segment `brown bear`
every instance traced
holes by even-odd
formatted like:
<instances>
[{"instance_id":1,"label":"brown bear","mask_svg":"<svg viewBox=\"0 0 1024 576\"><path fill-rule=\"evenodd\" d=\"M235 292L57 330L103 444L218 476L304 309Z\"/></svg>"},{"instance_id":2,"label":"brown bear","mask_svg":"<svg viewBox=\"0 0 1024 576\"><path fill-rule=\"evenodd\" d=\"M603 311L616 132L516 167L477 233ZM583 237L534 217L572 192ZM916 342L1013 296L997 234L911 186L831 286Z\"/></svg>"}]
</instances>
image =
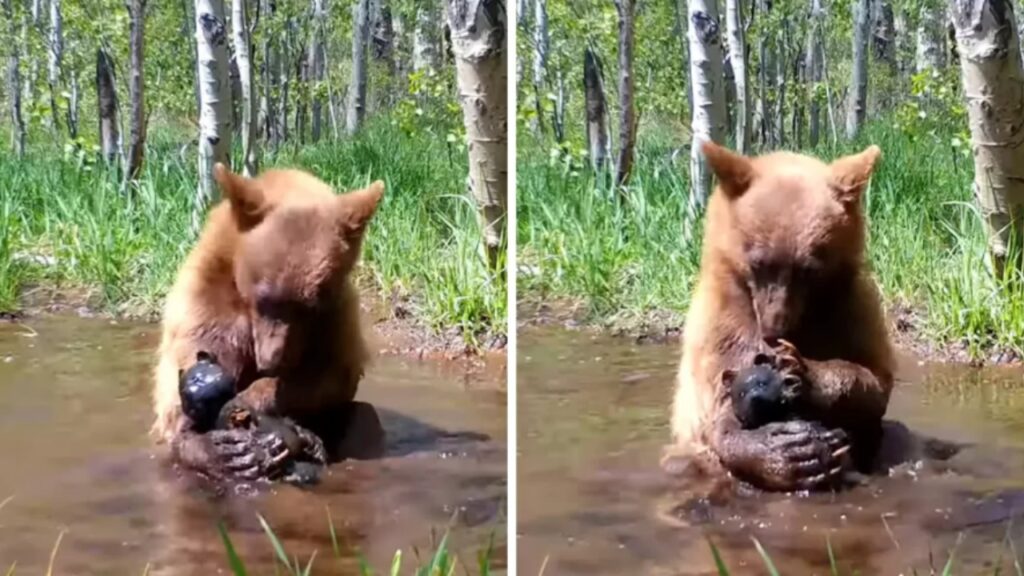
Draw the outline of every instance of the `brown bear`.
<instances>
[{"instance_id":1,"label":"brown bear","mask_svg":"<svg viewBox=\"0 0 1024 576\"><path fill-rule=\"evenodd\" d=\"M673 403L671 460L696 463L700 470L726 471L761 488L785 491L820 487L842 471L839 459L849 448L854 464L862 471L870 467L881 438L881 425L893 384L895 361L878 292L865 262L865 220L860 201L881 151L875 146L827 164L810 157L781 151L754 158L741 156L708 141L702 151L719 182L708 203L700 274L686 319L681 363ZM799 420L769 424L745 431L737 420L721 376L724 371L741 367L758 353L774 354L785 371L808 381L810 409L824 428Z\"/></svg>"},{"instance_id":2,"label":"brown bear","mask_svg":"<svg viewBox=\"0 0 1024 576\"><path fill-rule=\"evenodd\" d=\"M318 178L299 170L270 170L255 178L240 177L218 163L213 174L226 199L212 209L200 238L182 266L165 304L153 395L156 420L152 429L158 440L170 443L173 456L186 466L214 476L262 476L273 462L261 461L259 454L272 455L275 463L281 461L281 440L270 438L276 446L269 452L257 444L266 439L232 430L216 430L202 435L182 412L178 384L180 371L190 368L200 352L214 355L236 382L239 393L233 401L258 412L289 417L322 438L329 454L336 457L352 413L353 399L369 356L360 330L358 297L349 277L358 258L366 228L384 193L380 180L361 190L339 195Z\"/></svg>"}]
</instances>

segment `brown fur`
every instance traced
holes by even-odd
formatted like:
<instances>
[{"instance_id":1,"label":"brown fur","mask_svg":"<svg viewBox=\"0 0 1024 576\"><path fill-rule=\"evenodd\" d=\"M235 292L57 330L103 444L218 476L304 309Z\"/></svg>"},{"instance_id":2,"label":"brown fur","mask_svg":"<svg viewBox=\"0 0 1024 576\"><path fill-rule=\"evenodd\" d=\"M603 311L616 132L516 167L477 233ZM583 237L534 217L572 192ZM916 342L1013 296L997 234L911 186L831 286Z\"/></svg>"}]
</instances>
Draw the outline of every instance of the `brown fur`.
<instances>
[{"instance_id":1,"label":"brown fur","mask_svg":"<svg viewBox=\"0 0 1024 576\"><path fill-rule=\"evenodd\" d=\"M890 395L895 360L888 336L878 293L865 262L865 224L860 200L880 151L875 145L859 154L840 159L828 165L810 157L784 152L749 159L707 142L703 151L720 183L709 200L700 275L687 317L672 414L673 454L686 454L707 466L720 464L731 470L741 465L748 476L775 476L763 482L774 488L791 488L799 484L799 471L778 469L777 461L766 470L754 461L763 459L764 442L732 442L741 436L728 395L721 390L721 372L748 364L756 352L772 352L771 342L784 337L799 350L798 363L810 385L814 409L824 425L846 431L855 450L871 452L873 430L881 423Z\"/></svg>"},{"instance_id":2,"label":"brown fur","mask_svg":"<svg viewBox=\"0 0 1024 576\"><path fill-rule=\"evenodd\" d=\"M200 239L183 264L166 301L153 396L156 419L152 430L159 440L174 443L189 432L190 422L181 412L178 385L179 370L189 368L200 350L212 353L237 380L241 396L259 410L289 416L301 423L337 420L339 413L353 398L369 357L360 331L358 297L348 277L359 256L363 234L383 194L383 184L375 181L369 188L339 196L314 176L297 170L271 170L252 180L233 174L218 164L214 173L226 199L212 209Z\"/></svg>"}]
</instances>

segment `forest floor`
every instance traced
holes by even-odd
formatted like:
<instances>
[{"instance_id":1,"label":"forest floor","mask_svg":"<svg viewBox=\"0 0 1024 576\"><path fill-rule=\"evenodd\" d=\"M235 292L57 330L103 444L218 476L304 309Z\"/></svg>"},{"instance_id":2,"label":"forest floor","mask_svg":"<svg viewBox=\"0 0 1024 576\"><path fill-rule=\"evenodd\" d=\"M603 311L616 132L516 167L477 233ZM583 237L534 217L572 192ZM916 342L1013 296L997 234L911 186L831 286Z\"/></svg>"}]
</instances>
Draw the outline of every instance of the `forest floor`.
<instances>
[{"instance_id":1,"label":"forest floor","mask_svg":"<svg viewBox=\"0 0 1024 576\"><path fill-rule=\"evenodd\" d=\"M62 154L43 143L30 147L26 158L0 157L0 314L71 310L83 314L150 320L158 319L163 299L194 239L189 231L196 178L194 150L169 135L152 132L142 178L126 189L116 171L97 165L93 153ZM342 192L364 186L374 178L386 182L385 200L372 222L364 247L357 280L363 294L363 302L378 331L387 338L391 351L452 360L504 354L507 330L507 283L489 270L481 256L479 230L472 201L465 194L466 151L427 131L408 135L381 118L369 125L356 139L288 147L264 159L264 166L292 166L306 168Z\"/></svg>"},{"instance_id":2,"label":"forest floor","mask_svg":"<svg viewBox=\"0 0 1024 576\"><path fill-rule=\"evenodd\" d=\"M688 143L676 130L652 128L640 143L633 175L622 198L578 159L556 154L522 137L518 167L518 323L565 326L615 334L641 342L678 340L688 302L700 265L702 223L688 214ZM1024 279L1016 271L997 279L988 271L985 235L971 196L973 165L968 146L960 145L955 134L941 127L912 134L884 121L869 126L857 141L805 151L825 159L861 150L871 143L879 145L884 153L864 201L869 221L868 260L881 289L897 345L929 360L982 363L1019 363L1024 354Z\"/></svg>"}]
</instances>

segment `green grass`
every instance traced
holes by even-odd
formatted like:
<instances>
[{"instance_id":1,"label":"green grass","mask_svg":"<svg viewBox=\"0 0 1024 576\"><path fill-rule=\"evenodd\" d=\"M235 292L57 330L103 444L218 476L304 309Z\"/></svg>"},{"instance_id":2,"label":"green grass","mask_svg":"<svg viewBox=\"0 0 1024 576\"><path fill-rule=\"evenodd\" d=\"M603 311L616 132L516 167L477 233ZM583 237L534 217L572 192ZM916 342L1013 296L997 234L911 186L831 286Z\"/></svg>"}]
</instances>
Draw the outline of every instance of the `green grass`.
<instances>
[{"instance_id":1,"label":"green grass","mask_svg":"<svg viewBox=\"0 0 1024 576\"><path fill-rule=\"evenodd\" d=\"M679 137L651 129L640 143L636 168L624 202L615 201L613 192L578 161L569 162L523 138L518 165L518 290L521 303L563 298L581 304L591 321L640 325L652 318L669 316L672 322L681 322L700 263L700 221L693 222L691 234L687 235L688 151L682 151L674 165L671 158L672 148L682 144ZM971 354L979 356L996 347L1024 352L1024 283L1017 278L995 278L987 270L985 236L972 200L973 161L964 149L951 146L952 134L910 136L894 128L888 121L870 125L857 142L841 143L838 149L821 148L810 152L826 159L860 150L872 142L883 149L883 159L872 181L866 202L870 220L869 257L888 303L909 305L922 314L924 336L937 343L964 343Z\"/></svg>"},{"instance_id":2,"label":"green grass","mask_svg":"<svg viewBox=\"0 0 1024 576\"><path fill-rule=\"evenodd\" d=\"M26 158L20 161L7 154L0 155L0 311L17 310L27 292L36 289L66 293L87 293L93 305L117 313L146 315L156 313L180 263L194 241L189 232L196 166L195 147L182 147L182 140L160 133L151 135L143 176L129 194L122 191L117 174L95 165L81 162L42 143L33 145ZM427 133L408 137L380 117L354 139L287 148L265 160L264 164L306 167L341 191L363 186L373 179L386 180L386 198L373 223L364 248L362 274L381 295L408 298L414 315L433 329L459 328L469 342L486 333L506 333L506 288L504 280L489 271L479 251L480 235L472 203L465 193L466 153Z\"/></svg>"}]
</instances>

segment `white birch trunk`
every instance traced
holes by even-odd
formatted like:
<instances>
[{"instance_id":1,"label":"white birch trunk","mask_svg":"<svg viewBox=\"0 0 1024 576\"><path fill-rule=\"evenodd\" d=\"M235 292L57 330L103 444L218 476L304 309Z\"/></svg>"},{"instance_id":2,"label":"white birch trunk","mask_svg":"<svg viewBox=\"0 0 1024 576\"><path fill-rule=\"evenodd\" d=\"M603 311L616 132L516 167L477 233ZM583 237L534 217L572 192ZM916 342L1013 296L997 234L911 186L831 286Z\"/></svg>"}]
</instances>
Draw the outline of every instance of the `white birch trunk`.
<instances>
[{"instance_id":1,"label":"white birch trunk","mask_svg":"<svg viewBox=\"0 0 1024 576\"><path fill-rule=\"evenodd\" d=\"M346 130L349 135L355 134L361 127L365 118L368 75L367 70L367 46L369 38L369 0L357 0L354 9L353 40L353 64L346 123Z\"/></svg>"},{"instance_id":2,"label":"white birch trunk","mask_svg":"<svg viewBox=\"0 0 1024 576\"><path fill-rule=\"evenodd\" d=\"M313 0L313 37L310 43L310 56L309 71L312 81L311 89L313 93L311 100L312 116L311 132L312 142L318 142L321 136L323 116L323 100L319 86L324 82L325 68L325 48L324 43L327 15L326 0Z\"/></svg>"},{"instance_id":3,"label":"white birch trunk","mask_svg":"<svg viewBox=\"0 0 1024 576\"><path fill-rule=\"evenodd\" d=\"M213 179L212 171L214 164L220 162L230 167L229 155L233 130L231 125L232 111L226 24L223 0L196 0L195 7L196 18L197 68L200 90L200 120L198 188L198 195L193 216L194 232L200 229L206 207L220 199L220 193Z\"/></svg>"},{"instance_id":4,"label":"white birch trunk","mask_svg":"<svg viewBox=\"0 0 1024 576\"><path fill-rule=\"evenodd\" d=\"M743 155L749 153L751 112L750 107L748 88L748 73L746 63L746 55L743 24L742 5L740 0L726 0L726 15L727 37L730 62L732 67L736 92L734 134L736 150Z\"/></svg>"},{"instance_id":5,"label":"white birch trunk","mask_svg":"<svg viewBox=\"0 0 1024 576\"><path fill-rule=\"evenodd\" d=\"M96 76L98 114L102 156L108 165L113 164L117 160L119 143L119 129L117 117L118 105L113 62L104 48L97 49Z\"/></svg>"},{"instance_id":6,"label":"white birch trunk","mask_svg":"<svg viewBox=\"0 0 1024 576\"><path fill-rule=\"evenodd\" d=\"M691 151L691 207L698 209L704 206L711 190L712 174L701 151L702 143L709 140L718 143L724 142L726 131L721 39L716 0L689 0L689 30L690 68L694 105L691 125L693 140Z\"/></svg>"},{"instance_id":7,"label":"white birch trunk","mask_svg":"<svg viewBox=\"0 0 1024 576\"><path fill-rule=\"evenodd\" d=\"M147 126L145 112L144 81L144 41L146 0L128 0L130 32L129 33L130 67L129 71L130 127L128 159L126 176L130 179L136 179L141 171L144 159Z\"/></svg>"},{"instance_id":8,"label":"white birch trunk","mask_svg":"<svg viewBox=\"0 0 1024 576\"><path fill-rule=\"evenodd\" d=\"M548 54L550 49L546 0L534 0L533 47L533 87L535 111L536 115L530 126L535 133L543 132L544 128L543 117L543 101L545 90L545 82Z\"/></svg>"},{"instance_id":9,"label":"white birch trunk","mask_svg":"<svg viewBox=\"0 0 1024 576\"><path fill-rule=\"evenodd\" d=\"M624 187L631 175L635 154L636 132L637 128L635 112L633 67L635 0L614 0L618 13L618 52L619 68L618 72L619 110L619 145L615 168L615 184L620 187L620 192L625 192Z\"/></svg>"},{"instance_id":10,"label":"white birch trunk","mask_svg":"<svg viewBox=\"0 0 1024 576\"><path fill-rule=\"evenodd\" d=\"M413 39L413 70L417 72L424 72L431 76L436 71L438 64L437 38L438 32L438 26L434 19L435 15L421 5L416 11Z\"/></svg>"},{"instance_id":11,"label":"white birch trunk","mask_svg":"<svg viewBox=\"0 0 1024 576\"><path fill-rule=\"evenodd\" d=\"M921 6L919 14L919 22L917 30L916 71L919 73L929 69L940 70L946 66L945 28L942 17L945 11L941 5L932 0L924 2Z\"/></svg>"},{"instance_id":12,"label":"white birch trunk","mask_svg":"<svg viewBox=\"0 0 1024 576\"><path fill-rule=\"evenodd\" d=\"M241 87L241 134L243 154L243 174L250 177L255 175L258 170L258 153L256 101L253 83L254 79L250 46L249 29L246 0L232 0L232 32L235 55Z\"/></svg>"},{"instance_id":13,"label":"white birch trunk","mask_svg":"<svg viewBox=\"0 0 1024 576\"><path fill-rule=\"evenodd\" d=\"M599 57L589 46L584 52L584 74L586 125L586 132L590 159L594 170L599 172L605 168L609 154L609 131L607 121L607 105L603 82L603 67Z\"/></svg>"},{"instance_id":14,"label":"white birch trunk","mask_svg":"<svg viewBox=\"0 0 1024 576\"><path fill-rule=\"evenodd\" d=\"M812 149L819 143L821 121L820 114L821 104L817 89L822 80L822 63L821 54L822 50L821 27L821 0L811 0L810 23L808 34L807 59L807 72L810 82L809 87L811 91L809 102L809 142Z\"/></svg>"},{"instance_id":15,"label":"white birch trunk","mask_svg":"<svg viewBox=\"0 0 1024 576\"><path fill-rule=\"evenodd\" d=\"M60 91L61 85L61 72L64 48L61 5L60 0L50 0L50 23L48 43L48 80L50 92L52 124L55 130L59 130L57 95Z\"/></svg>"},{"instance_id":16,"label":"white birch trunk","mask_svg":"<svg viewBox=\"0 0 1024 576\"><path fill-rule=\"evenodd\" d=\"M1024 249L1022 229L1024 212L1024 99L1024 73L1012 3L1000 0L950 0L952 8L975 164L974 192L986 224L995 271L1001 274L1011 250L1016 265L1020 266L1020 251Z\"/></svg>"},{"instance_id":17,"label":"white birch trunk","mask_svg":"<svg viewBox=\"0 0 1024 576\"><path fill-rule=\"evenodd\" d=\"M476 202L487 261L491 267L500 265L505 236L507 195L507 121L507 30L503 0L447 0L448 19L455 62L457 82L468 144L469 164L469 188Z\"/></svg>"},{"instance_id":18,"label":"white birch trunk","mask_svg":"<svg viewBox=\"0 0 1024 576\"><path fill-rule=\"evenodd\" d=\"M866 116L867 106L868 74L868 40L870 32L869 0L854 0L853 9L853 69L846 129L846 137L853 140L858 134L863 125Z\"/></svg>"},{"instance_id":19,"label":"white birch trunk","mask_svg":"<svg viewBox=\"0 0 1024 576\"><path fill-rule=\"evenodd\" d=\"M12 125L12 148L16 156L20 158L24 156L25 150L26 129L21 107L20 66L19 46L13 42L8 46L7 71L7 89ZM3 11L8 24L8 32L13 39L16 29L12 0L2 0Z\"/></svg>"}]
</instances>

